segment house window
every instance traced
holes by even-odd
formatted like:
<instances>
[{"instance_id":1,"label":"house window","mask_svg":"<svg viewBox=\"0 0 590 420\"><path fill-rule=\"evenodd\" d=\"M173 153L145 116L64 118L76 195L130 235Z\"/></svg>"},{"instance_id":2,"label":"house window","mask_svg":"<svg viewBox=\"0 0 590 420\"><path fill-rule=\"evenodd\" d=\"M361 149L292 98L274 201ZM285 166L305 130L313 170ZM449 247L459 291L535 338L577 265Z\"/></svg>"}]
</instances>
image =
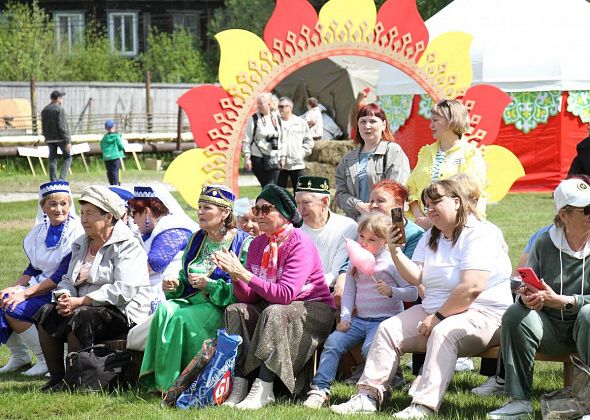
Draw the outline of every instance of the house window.
<instances>
[{"instance_id":1,"label":"house window","mask_svg":"<svg viewBox=\"0 0 590 420\"><path fill-rule=\"evenodd\" d=\"M110 44L112 49L119 52L123 55L134 56L138 54L138 16L137 12L110 12L108 15L108 29Z\"/></svg>"},{"instance_id":2,"label":"house window","mask_svg":"<svg viewBox=\"0 0 590 420\"><path fill-rule=\"evenodd\" d=\"M73 46L77 43L82 42L84 30L84 14L81 12L58 12L54 14L54 19L56 35L57 48L61 50L64 48L71 52Z\"/></svg>"},{"instance_id":3,"label":"house window","mask_svg":"<svg viewBox=\"0 0 590 420\"><path fill-rule=\"evenodd\" d=\"M187 30L195 39L199 39L200 34L199 33L200 28L199 21L199 13L182 13L178 12L173 14L173 20L174 28L182 28Z\"/></svg>"}]
</instances>

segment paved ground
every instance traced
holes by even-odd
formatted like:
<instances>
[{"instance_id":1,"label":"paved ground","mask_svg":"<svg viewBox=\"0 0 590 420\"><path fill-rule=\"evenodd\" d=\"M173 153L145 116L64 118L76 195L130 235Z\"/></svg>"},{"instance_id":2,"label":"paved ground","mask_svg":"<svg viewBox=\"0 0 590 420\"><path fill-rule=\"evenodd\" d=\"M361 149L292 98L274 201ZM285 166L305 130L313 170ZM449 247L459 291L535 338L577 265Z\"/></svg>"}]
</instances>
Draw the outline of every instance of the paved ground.
<instances>
[{"instance_id":1,"label":"paved ground","mask_svg":"<svg viewBox=\"0 0 590 420\"><path fill-rule=\"evenodd\" d=\"M15 192L11 193L4 193L0 194L0 202L11 202L22 201L35 200L39 197L37 193L25 192ZM259 185L257 180L254 175L245 175L241 174L238 180L239 186L255 186ZM150 184L158 184L163 185L171 191L175 191L175 188L171 185L156 181L151 181ZM132 183L123 183L122 187L126 188L132 191L134 186ZM75 193L74 196L78 196Z\"/></svg>"}]
</instances>

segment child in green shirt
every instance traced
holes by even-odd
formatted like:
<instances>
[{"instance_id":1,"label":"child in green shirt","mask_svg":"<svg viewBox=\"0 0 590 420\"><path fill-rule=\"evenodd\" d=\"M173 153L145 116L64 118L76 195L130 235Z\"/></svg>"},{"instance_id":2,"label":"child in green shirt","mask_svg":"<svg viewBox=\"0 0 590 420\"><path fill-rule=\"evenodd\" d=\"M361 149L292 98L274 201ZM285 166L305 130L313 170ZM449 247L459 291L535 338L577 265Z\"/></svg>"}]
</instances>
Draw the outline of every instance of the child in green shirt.
<instances>
[{"instance_id":1,"label":"child in green shirt","mask_svg":"<svg viewBox=\"0 0 590 420\"><path fill-rule=\"evenodd\" d=\"M121 134L115 132L116 128L115 120L109 119L105 123L105 128L107 132L103 137L100 144L108 178L110 185L120 185L119 174L121 164L121 160L124 156L124 146Z\"/></svg>"}]
</instances>

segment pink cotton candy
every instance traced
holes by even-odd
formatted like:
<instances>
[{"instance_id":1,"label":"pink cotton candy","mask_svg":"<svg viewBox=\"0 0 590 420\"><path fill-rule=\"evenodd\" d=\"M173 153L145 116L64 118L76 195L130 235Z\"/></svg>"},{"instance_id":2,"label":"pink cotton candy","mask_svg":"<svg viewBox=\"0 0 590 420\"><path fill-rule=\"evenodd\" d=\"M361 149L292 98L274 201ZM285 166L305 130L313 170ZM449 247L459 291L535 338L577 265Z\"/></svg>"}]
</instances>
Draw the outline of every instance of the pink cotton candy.
<instances>
[{"instance_id":1,"label":"pink cotton candy","mask_svg":"<svg viewBox=\"0 0 590 420\"><path fill-rule=\"evenodd\" d=\"M373 254L367 250L361 247L359 243L351 239L345 238L346 246L350 261L351 264L355 267L361 272L367 276L371 276L375 269L375 258Z\"/></svg>"}]
</instances>

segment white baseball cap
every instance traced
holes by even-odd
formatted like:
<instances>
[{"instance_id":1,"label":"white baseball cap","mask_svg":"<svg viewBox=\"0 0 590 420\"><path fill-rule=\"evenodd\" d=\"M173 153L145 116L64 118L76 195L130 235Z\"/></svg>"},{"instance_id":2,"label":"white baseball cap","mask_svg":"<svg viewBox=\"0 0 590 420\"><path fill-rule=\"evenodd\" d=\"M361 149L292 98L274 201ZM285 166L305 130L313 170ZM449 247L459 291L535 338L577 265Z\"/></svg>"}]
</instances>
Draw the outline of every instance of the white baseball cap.
<instances>
[{"instance_id":1,"label":"white baseball cap","mask_svg":"<svg viewBox=\"0 0 590 420\"><path fill-rule=\"evenodd\" d=\"M558 185L554 192L553 196L557 211L565 207L565 206L584 207L590 205L590 187L587 183L580 179L575 179L573 178L564 180Z\"/></svg>"}]
</instances>

